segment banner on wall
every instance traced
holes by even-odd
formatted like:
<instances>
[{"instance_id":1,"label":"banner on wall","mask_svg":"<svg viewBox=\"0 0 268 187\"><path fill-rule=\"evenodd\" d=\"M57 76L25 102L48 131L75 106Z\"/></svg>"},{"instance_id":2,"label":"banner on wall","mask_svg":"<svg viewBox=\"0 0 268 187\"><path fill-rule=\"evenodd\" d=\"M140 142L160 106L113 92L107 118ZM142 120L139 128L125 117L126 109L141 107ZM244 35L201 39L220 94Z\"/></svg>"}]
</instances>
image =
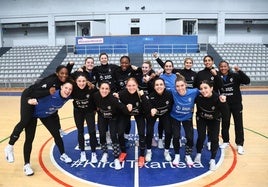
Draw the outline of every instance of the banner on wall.
<instances>
[{"instance_id":1,"label":"banner on wall","mask_svg":"<svg viewBox=\"0 0 268 187\"><path fill-rule=\"evenodd\" d=\"M90 44L103 44L104 42L104 38L89 38L81 37L83 38L79 38L77 41L78 46L79 45Z\"/></svg>"}]
</instances>

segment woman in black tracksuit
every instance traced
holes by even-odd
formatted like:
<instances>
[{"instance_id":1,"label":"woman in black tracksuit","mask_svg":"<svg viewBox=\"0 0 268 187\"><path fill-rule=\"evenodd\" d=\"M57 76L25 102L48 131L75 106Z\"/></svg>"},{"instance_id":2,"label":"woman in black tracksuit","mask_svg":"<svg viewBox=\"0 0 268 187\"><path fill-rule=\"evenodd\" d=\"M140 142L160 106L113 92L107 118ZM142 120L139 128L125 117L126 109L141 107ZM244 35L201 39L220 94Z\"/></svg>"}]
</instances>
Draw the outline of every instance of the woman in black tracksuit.
<instances>
[{"instance_id":1,"label":"woman in black tracksuit","mask_svg":"<svg viewBox=\"0 0 268 187\"><path fill-rule=\"evenodd\" d=\"M66 65L68 66L61 65L56 68L56 72L38 81L34 84L27 88L22 92L20 103L20 115L21 117L19 123L15 126L11 135L10 136L9 144L8 145L5 149L6 158L8 162L14 162L13 147L13 146L18 139L23 129L27 130L33 128L31 125L32 116L34 111L34 106L27 103L30 98L35 98L37 99L46 96L54 94L67 79L71 71L74 64L75 63L71 62ZM29 148L27 144L25 144L24 148L24 152L28 152ZM60 126L58 126L58 129L60 129ZM27 136L25 141L27 142Z\"/></svg>"},{"instance_id":2,"label":"woman in black tracksuit","mask_svg":"<svg viewBox=\"0 0 268 187\"><path fill-rule=\"evenodd\" d=\"M80 161L83 162L87 160L86 157L85 149L84 128L84 122L86 119L87 128L90 138L91 156L91 160L92 164L97 162L96 149L97 143L95 123L95 112L96 108L94 105L93 98L92 94L98 90L94 87L90 87L88 84L87 75L83 72L76 72L72 74L73 79L74 77L75 83L74 88L72 94L73 104L73 108L74 120L77 128L78 134L78 139L79 147L81 151L80 156ZM91 82L90 85L92 85Z\"/></svg>"},{"instance_id":3,"label":"woman in black tracksuit","mask_svg":"<svg viewBox=\"0 0 268 187\"><path fill-rule=\"evenodd\" d=\"M145 116L144 111L148 111L148 109L145 110L143 107L147 106L146 102L148 102L145 95L143 91L139 91L138 88L138 83L135 78L132 78L132 77L127 80L126 85L126 89L123 90L119 92L119 98L122 103L126 105L131 104L133 108L129 115L120 115L118 131L119 141L120 146L121 150L121 153L119 158L120 162L123 162L127 156L125 143L124 136L126 125L132 116L134 116L137 126L139 138L139 146L140 150L139 155L139 167L143 167L145 162L145 150L146 146L145 133Z\"/></svg>"},{"instance_id":4,"label":"woman in black tracksuit","mask_svg":"<svg viewBox=\"0 0 268 187\"><path fill-rule=\"evenodd\" d=\"M94 67L92 71L92 72L96 78L97 85L95 86L100 87L98 86L102 83L101 82L105 81L109 83L111 88L112 93L116 91L115 77L114 75L115 71L119 68L119 66L114 64L110 64L108 63L109 59L107 54L105 53L101 53L99 56L99 60L101 64L102 65L96 66Z\"/></svg>"},{"instance_id":5,"label":"woman in black tracksuit","mask_svg":"<svg viewBox=\"0 0 268 187\"><path fill-rule=\"evenodd\" d=\"M235 142L237 146L238 155L239 154L244 154L244 148L243 150L244 140L243 118L242 111L243 111L242 98L240 87L243 84L248 84L250 83L250 79L243 71L242 72L238 66L234 66L234 72L230 71L229 63L225 61L221 61L219 64L219 68L221 76L222 79L224 84L223 89L223 95L225 95L227 99L228 106L229 106L230 114L226 120L222 122L222 128L221 133L223 141L223 144L219 147L224 148L226 148L229 144L229 134L230 122L231 114L233 115L235 134Z\"/></svg>"},{"instance_id":6,"label":"woman in black tracksuit","mask_svg":"<svg viewBox=\"0 0 268 187\"><path fill-rule=\"evenodd\" d=\"M209 80L205 80L200 83L200 95L196 97L195 101L197 109L196 114L196 118L198 137L196 145L197 153L194 161L197 163L201 163L201 154L203 147L204 142L206 138L206 130L208 129L209 133L209 137L211 142L211 149L210 166L210 170L215 170L216 168L215 158L219 147L219 136L220 124L221 118L226 118L229 112L227 103L226 102L226 96L219 96L219 94L213 91L213 85Z\"/></svg>"},{"instance_id":7,"label":"woman in black tracksuit","mask_svg":"<svg viewBox=\"0 0 268 187\"><path fill-rule=\"evenodd\" d=\"M159 121L159 124L161 120L161 122L164 126L165 136L165 149L164 154L165 160L170 161L169 159L167 160L166 158L172 157L168 157L167 154L169 155L169 149L172 135L170 121L170 114L169 114L173 104L173 97L171 93L172 92L167 91L165 87L165 81L161 78L156 78L154 81L154 91L148 96L149 98L149 104L151 109L150 114L146 115L147 122L146 127L146 137L147 151L145 159L147 162L151 161L152 154L151 147L154 130L154 125L158 117Z\"/></svg>"},{"instance_id":8,"label":"woman in black tracksuit","mask_svg":"<svg viewBox=\"0 0 268 187\"><path fill-rule=\"evenodd\" d=\"M175 73L180 73L183 77L184 75L187 84L187 88L193 88L193 84L197 73L191 69L193 65L193 59L189 57L188 57L184 59L184 67L183 69L173 68L172 73L177 74ZM153 55L158 64L164 69L165 64L159 57L157 53L154 53Z\"/></svg>"},{"instance_id":9,"label":"woman in black tracksuit","mask_svg":"<svg viewBox=\"0 0 268 187\"><path fill-rule=\"evenodd\" d=\"M130 105L127 106L123 104L116 98L111 94L110 85L106 82L102 82L99 87L99 91L94 94L93 96L95 105L96 105L98 114L98 125L100 136L100 138L101 148L103 152L102 157L100 161L104 163L106 163L108 158L108 148L106 140L106 136L107 126L109 127L110 134L112 142L113 154L115 158L114 162L115 166L116 171L117 170L121 169L121 167L120 162L118 158L120 153L119 140L118 142L117 132L118 128L117 119L118 115L122 113L126 115L128 115L132 108Z\"/></svg>"}]
</instances>

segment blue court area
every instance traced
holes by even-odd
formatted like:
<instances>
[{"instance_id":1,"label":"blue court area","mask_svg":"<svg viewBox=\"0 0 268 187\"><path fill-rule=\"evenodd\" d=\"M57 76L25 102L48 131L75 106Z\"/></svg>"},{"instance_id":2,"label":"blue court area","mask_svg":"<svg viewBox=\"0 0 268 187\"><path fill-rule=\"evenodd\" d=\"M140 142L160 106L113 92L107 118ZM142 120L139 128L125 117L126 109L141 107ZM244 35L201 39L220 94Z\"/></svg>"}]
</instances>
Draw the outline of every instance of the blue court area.
<instances>
[{"instance_id":1,"label":"blue court area","mask_svg":"<svg viewBox=\"0 0 268 187\"><path fill-rule=\"evenodd\" d=\"M210 153L205 146L202 155L202 165L195 163L193 167L189 168L184 161L184 155L185 149L184 145L181 148L181 160L179 166L173 166L171 162L165 161L163 156L164 150L156 147L152 147L153 156L151 162L147 162L143 168L139 168L137 164L138 154L138 147L135 142L138 140L138 136L135 130L135 124L132 120L131 138L127 152L128 153L126 161L122 163L123 168L120 170L115 170L113 161L114 159L111 148L109 151L109 158L106 164L99 162L95 164L90 163L90 153L91 155L88 136L85 142L86 146L86 151L88 160L81 164L79 160L80 156L80 152L77 146L77 131L75 130L63 137L65 146L66 153L73 159L73 163L69 164L66 164L59 160L60 155L55 145L52 150L52 155L58 168L64 172L80 181L91 184L94 183L99 186L103 185L106 186L126 186L130 187L141 186L161 186L173 184L178 184L187 182L208 172L209 168ZM216 159L218 164L223 155L219 149ZM102 153L99 147L97 151L98 160L100 160ZM173 159L174 155L173 149L169 150ZM193 160L196 153L195 148L192 156ZM195 129L195 141L196 143L197 133ZM185 138L183 144L185 143ZM155 125L156 129L157 125Z\"/></svg>"}]
</instances>

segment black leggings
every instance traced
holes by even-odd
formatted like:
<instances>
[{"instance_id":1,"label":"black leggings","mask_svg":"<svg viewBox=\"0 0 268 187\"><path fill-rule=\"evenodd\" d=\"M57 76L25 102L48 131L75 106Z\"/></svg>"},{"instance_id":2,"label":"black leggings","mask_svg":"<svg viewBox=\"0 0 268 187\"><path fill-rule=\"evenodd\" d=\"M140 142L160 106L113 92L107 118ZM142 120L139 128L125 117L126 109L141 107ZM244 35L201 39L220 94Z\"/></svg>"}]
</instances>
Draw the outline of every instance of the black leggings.
<instances>
[{"instance_id":1,"label":"black leggings","mask_svg":"<svg viewBox=\"0 0 268 187\"><path fill-rule=\"evenodd\" d=\"M208 128L209 134L209 138L211 142L211 159L215 159L219 146L219 134L220 124L220 120L216 119L212 120L205 119L200 117L197 117L197 127L198 137L196 147L197 149L197 153L201 153L205 139L206 139L206 131Z\"/></svg>"},{"instance_id":2,"label":"black leggings","mask_svg":"<svg viewBox=\"0 0 268 187\"><path fill-rule=\"evenodd\" d=\"M144 156L145 154L146 143L145 142L145 117L142 115L135 115L134 117L137 124L138 133L139 137L139 144L140 152L140 156ZM118 130L118 135L120 147L122 152L126 152L126 147L125 143L124 134L126 126L130 120L131 116L127 115L120 115L120 116L118 120L118 125L119 123Z\"/></svg>"},{"instance_id":3,"label":"black leggings","mask_svg":"<svg viewBox=\"0 0 268 187\"><path fill-rule=\"evenodd\" d=\"M117 118L107 119L109 118L102 118L104 117L100 114L98 114L98 126L100 137L101 148L104 153L106 152L106 153L108 152L108 148L106 140L106 138L107 126L109 130L112 142L113 154L115 158L118 158L120 153L119 143L117 133Z\"/></svg>"},{"instance_id":4,"label":"black leggings","mask_svg":"<svg viewBox=\"0 0 268 187\"><path fill-rule=\"evenodd\" d=\"M154 126L157 119L158 117L159 121L158 126L158 131L159 129L160 122L162 125L161 129L165 131L165 149L169 149L170 146L172 133L171 130L170 118L171 118L169 114L165 114L165 115L153 117L151 116L147 116L146 133L146 139L147 149L151 149L152 140L154 131ZM159 137L160 139L160 136ZM162 139L162 136L161 137Z\"/></svg>"},{"instance_id":5,"label":"black leggings","mask_svg":"<svg viewBox=\"0 0 268 187\"><path fill-rule=\"evenodd\" d=\"M94 111L90 112L88 112L84 110L74 109L74 118L78 133L78 141L80 150L83 151L85 150L85 146L84 141L85 141L84 136L84 120L86 120L88 132L90 137L90 141L91 151L94 152L96 151L97 141L96 135L95 118L95 113Z\"/></svg>"},{"instance_id":6,"label":"black leggings","mask_svg":"<svg viewBox=\"0 0 268 187\"><path fill-rule=\"evenodd\" d=\"M179 141L181 138L181 125L182 125L184 129L185 135L187 142L185 148L185 153L186 155L190 155L192 153L193 145L193 138L194 136L192 118L188 119L190 120L183 121L179 121L171 117L171 121L173 137L173 142L174 150L175 154L179 154L180 147L180 143Z\"/></svg>"},{"instance_id":7,"label":"black leggings","mask_svg":"<svg viewBox=\"0 0 268 187\"><path fill-rule=\"evenodd\" d=\"M20 101L20 120L16 126L14 127L13 131L10 136L9 144L12 145L14 145L17 140L18 140L20 135L24 128L25 128L26 131L26 128L34 128L32 127L33 123L32 121L34 110L34 105L29 105L28 102L30 91L29 89L25 89L22 93Z\"/></svg>"},{"instance_id":8,"label":"black leggings","mask_svg":"<svg viewBox=\"0 0 268 187\"><path fill-rule=\"evenodd\" d=\"M61 155L66 152L65 151L63 141L60 135L59 129L60 125L60 121L59 118L58 113L55 113L45 118L40 118L41 121L53 137L54 139L54 141L58 148Z\"/></svg>"}]
</instances>

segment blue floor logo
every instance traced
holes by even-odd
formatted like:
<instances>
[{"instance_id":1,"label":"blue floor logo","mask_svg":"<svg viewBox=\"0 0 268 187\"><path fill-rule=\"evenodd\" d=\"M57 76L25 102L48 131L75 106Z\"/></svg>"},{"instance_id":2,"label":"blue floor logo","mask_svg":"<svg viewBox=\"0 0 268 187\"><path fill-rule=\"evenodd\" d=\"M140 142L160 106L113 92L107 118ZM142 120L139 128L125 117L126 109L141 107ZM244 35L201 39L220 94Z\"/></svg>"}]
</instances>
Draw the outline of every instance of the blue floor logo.
<instances>
[{"instance_id":1,"label":"blue floor logo","mask_svg":"<svg viewBox=\"0 0 268 187\"><path fill-rule=\"evenodd\" d=\"M138 158L137 135L134 131L131 135L127 152L127 158L122 164L122 170L116 170L114 168L113 157L111 148L110 146L108 162L106 163L99 162L95 164L90 162L91 154L89 143L89 137L87 133L85 137L86 152L88 160L82 163L79 161L80 155L80 151L77 145L77 130L75 130L63 137L66 152L74 161L70 164L66 164L59 160L60 156L56 146L53 147L52 154L54 160L57 167L78 180L90 184L94 184L100 186L124 186L133 187L138 186L142 187L149 186L154 186L177 185L190 182L195 179L199 178L209 173L209 168L210 152L204 147L201 160L202 164L195 163L191 168L187 166L184 160L185 146L182 146L180 150L180 161L179 165L175 166L170 162L165 161L164 156L164 149L160 149L156 147L152 147L152 162L147 162L143 168L139 168L137 162ZM216 157L217 166L219 166L223 158L220 148ZM99 148L97 151L98 160L100 160L102 153ZM171 155L174 159L174 152L171 147L170 152ZM196 153L195 147L192 156L193 160ZM195 137L198 135L195 129ZM132 130L134 126L132 123Z\"/></svg>"}]
</instances>

